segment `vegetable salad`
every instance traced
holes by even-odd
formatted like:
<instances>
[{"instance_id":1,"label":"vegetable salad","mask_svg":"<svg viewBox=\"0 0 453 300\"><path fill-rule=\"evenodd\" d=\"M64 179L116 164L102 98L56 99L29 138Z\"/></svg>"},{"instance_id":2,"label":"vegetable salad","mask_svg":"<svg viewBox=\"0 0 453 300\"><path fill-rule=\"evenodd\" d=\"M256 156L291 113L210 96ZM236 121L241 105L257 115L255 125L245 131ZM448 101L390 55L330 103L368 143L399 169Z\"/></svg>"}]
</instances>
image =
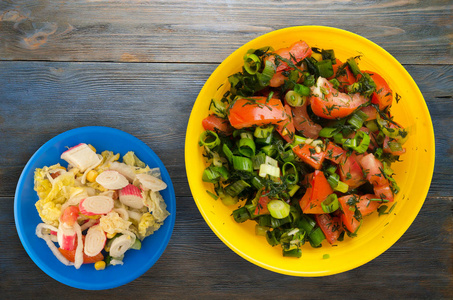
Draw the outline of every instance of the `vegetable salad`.
<instances>
[{"instance_id":1,"label":"vegetable salad","mask_svg":"<svg viewBox=\"0 0 453 300\"><path fill-rule=\"evenodd\" d=\"M168 186L160 179L160 170L156 168L151 169L132 152L127 152L119 163L120 155L110 151L104 151L99 155L91 145L83 143L73 147L62 153L61 158L69 163L67 168L57 164L36 169L34 176L34 188L39 198L35 205L42 221L36 228L36 235L45 240L50 249L60 262L77 268L86 263L94 263L96 270L101 270L110 265L122 265L125 253L130 249L140 250L143 239L157 231L168 215L165 202L160 192Z\"/></svg>"},{"instance_id":2,"label":"vegetable salad","mask_svg":"<svg viewBox=\"0 0 453 300\"><path fill-rule=\"evenodd\" d=\"M393 92L385 79L375 72L359 69L359 57L351 57L343 61L336 57L334 49L322 49L311 47L304 41L299 41L285 48L275 50L270 47L251 49L244 54L243 70L228 77L229 89L220 99L212 99L209 108L209 115L201 122L204 129L199 142L208 165L203 173L202 180L213 184L213 190L207 192L215 199L220 198L225 205L240 206L232 212L234 220L240 223L250 220L256 222L256 234L264 236L271 246L281 245L283 256L298 257L302 255L301 246L307 242L313 247L320 247L325 239L332 245L344 239L345 235L356 237L362 224L370 213L387 214L394 208L394 197L400 191L390 165L406 152L404 144L408 138L408 131L393 120L390 109L394 100L400 101L399 95Z\"/></svg>"}]
</instances>

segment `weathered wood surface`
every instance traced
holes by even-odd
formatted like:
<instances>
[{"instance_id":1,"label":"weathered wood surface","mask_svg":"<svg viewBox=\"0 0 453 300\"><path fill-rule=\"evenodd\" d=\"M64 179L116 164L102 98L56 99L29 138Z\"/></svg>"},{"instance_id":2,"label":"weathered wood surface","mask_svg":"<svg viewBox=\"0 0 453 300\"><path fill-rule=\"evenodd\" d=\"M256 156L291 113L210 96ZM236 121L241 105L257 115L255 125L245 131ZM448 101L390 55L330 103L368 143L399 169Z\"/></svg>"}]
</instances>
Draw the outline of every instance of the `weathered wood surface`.
<instances>
[{"instance_id":1,"label":"weathered wood surface","mask_svg":"<svg viewBox=\"0 0 453 300\"><path fill-rule=\"evenodd\" d=\"M338 27L362 35L383 47L404 64L451 64L451 33L453 5L451 1L416 1L408 0L392 1L307 1L265 0L258 3L254 0L235 1L217 0L167 0L147 1L143 0L89 1L40 1L0 1L0 59L9 60L108 61L151 62L220 62L235 49L259 35L285 27L307 25L320 25Z\"/></svg>"},{"instance_id":2,"label":"weathered wood surface","mask_svg":"<svg viewBox=\"0 0 453 300\"><path fill-rule=\"evenodd\" d=\"M452 17L453 5L452 1L261 1L259 6L256 1L195 0L146 1L142 0L112 1L21 1L6 1L0 1L0 221L2 254L0 258L0 299L108 298L211 298L216 299L245 298L282 299L293 298L324 299L328 298L379 299L453 299L453 88ZM431 187L424 205L411 227L394 246L374 260L358 268L341 274L319 278L297 278L274 273L256 266L238 256L220 241L205 223L193 201L187 181L184 164L184 141L186 126L192 106L203 84L221 61L242 44L264 33L285 27L312 24L332 26L355 32L381 45L401 62L417 83L426 100L433 122L436 139L436 165ZM62 132L76 127L98 125L115 127L135 135L151 147L166 165L174 184L178 207L174 232L169 244L159 261L145 274L129 284L112 290L91 292L70 288L50 278L35 265L22 247L16 232L13 214L14 191L22 169L33 153L46 141Z\"/></svg>"}]
</instances>

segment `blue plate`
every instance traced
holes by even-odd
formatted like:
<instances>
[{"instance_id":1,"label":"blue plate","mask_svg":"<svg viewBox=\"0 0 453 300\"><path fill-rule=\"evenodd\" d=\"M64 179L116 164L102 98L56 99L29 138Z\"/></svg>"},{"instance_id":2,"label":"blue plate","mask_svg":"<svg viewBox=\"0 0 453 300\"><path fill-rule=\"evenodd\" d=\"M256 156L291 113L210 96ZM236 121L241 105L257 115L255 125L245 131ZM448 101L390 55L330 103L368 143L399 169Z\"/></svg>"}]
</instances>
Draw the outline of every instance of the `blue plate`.
<instances>
[{"instance_id":1,"label":"blue plate","mask_svg":"<svg viewBox=\"0 0 453 300\"><path fill-rule=\"evenodd\" d=\"M19 179L15 195L14 211L16 227L21 241L30 258L48 275L61 283L77 288L89 290L102 290L117 287L130 282L139 277L155 264L164 251L170 239L174 227L176 212L176 203L174 189L169 175L164 165L155 153L144 143L135 137L120 130L106 127L81 127L63 133L53 138L39 148L26 165ZM141 250L127 250L124 260L124 266L110 266L101 271L96 271L93 264L82 265L80 269L64 265L55 258L43 239L38 238L35 234L36 225L42 222L35 207L35 202L39 199L34 189L34 169L59 163L67 167L67 162L60 159L60 155L68 148L81 143L91 144L96 148L98 153L105 150L109 150L122 155L133 150L138 157L152 168L156 167L160 168L163 180L169 186L161 192L170 214L158 231L144 239Z\"/></svg>"}]
</instances>

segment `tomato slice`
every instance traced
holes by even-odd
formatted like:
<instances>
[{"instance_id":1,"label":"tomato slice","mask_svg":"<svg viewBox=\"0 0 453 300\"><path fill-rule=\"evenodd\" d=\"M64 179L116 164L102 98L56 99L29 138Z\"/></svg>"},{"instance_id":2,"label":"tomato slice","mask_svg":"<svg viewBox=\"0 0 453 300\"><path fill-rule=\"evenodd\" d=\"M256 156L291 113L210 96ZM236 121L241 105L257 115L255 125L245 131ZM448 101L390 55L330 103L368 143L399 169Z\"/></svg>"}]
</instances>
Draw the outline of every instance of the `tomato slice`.
<instances>
[{"instance_id":1,"label":"tomato slice","mask_svg":"<svg viewBox=\"0 0 453 300\"><path fill-rule=\"evenodd\" d=\"M318 214L314 216L318 225L321 229L326 237L327 241L331 244L334 244L337 240L343 230L342 226L341 225L341 221L339 217L333 217L329 214Z\"/></svg>"},{"instance_id":2,"label":"tomato slice","mask_svg":"<svg viewBox=\"0 0 453 300\"><path fill-rule=\"evenodd\" d=\"M339 88L340 90L344 89L345 86L350 85L356 82L356 79L351 71L347 65L341 70L338 68L344 64L338 59L336 59L336 63L332 65L334 73L333 77L328 78L329 80L335 78L339 81L340 85ZM337 74L340 70L341 74Z\"/></svg>"},{"instance_id":3,"label":"tomato slice","mask_svg":"<svg viewBox=\"0 0 453 300\"><path fill-rule=\"evenodd\" d=\"M267 205L270 201L270 199L266 196L260 196L257 206L254 213L255 215L259 215L268 214L270 213L268 209Z\"/></svg>"},{"instance_id":4,"label":"tomato slice","mask_svg":"<svg viewBox=\"0 0 453 300\"><path fill-rule=\"evenodd\" d=\"M350 189L358 187L366 182L362 169L358 161L357 157L354 153L349 156L345 157L339 164L339 171L340 179L350 187Z\"/></svg>"},{"instance_id":5,"label":"tomato slice","mask_svg":"<svg viewBox=\"0 0 453 300\"><path fill-rule=\"evenodd\" d=\"M374 186L374 191L378 198L384 199L390 201L388 202L393 202L394 198L394 195L389 182L386 183L381 185L378 185Z\"/></svg>"},{"instance_id":6,"label":"tomato slice","mask_svg":"<svg viewBox=\"0 0 453 300\"><path fill-rule=\"evenodd\" d=\"M340 164L345 159L346 151L341 147L332 142L329 141L326 148L326 159L327 159L336 163L336 164Z\"/></svg>"},{"instance_id":7,"label":"tomato slice","mask_svg":"<svg viewBox=\"0 0 453 300\"><path fill-rule=\"evenodd\" d=\"M303 213L310 214L326 214L322 208L321 204L333 191L330 185L324 175L322 171L317 170L309 176L309 186L305 194L299 202Z\"/></svg>"},{"instance_id":8,"label":"tomato slice","mask_svg":"<svg viewBox=\"0 0 453 300\"><path fill-rule=\"evenodd\" d=\"M313 167L315 169L319 170L321 167L324 160L326 156L326 152L322 151L318 153L316 151L316 147L313 146L308 144L304 144L304 146L300 145L298 145L292 148L295 154L299 157L306 163Z\"/></svg>"},{"instance_id":9,"label":"tomato slice","mask_svg":"<svg viewBox=\"0 0 453 300\"><path fill-rule=\"evenodd\" d=\"M286 119L278 124L276 128L277 132L279 132L282 137L289 143L292 143L294 139L295 131L295 127L294 127L292 115L291 108L289 105L285 104L284 109L285 109Z\"/></svg>"},{"instance_id":10,"label":"tomato slice","mask_svg":"<svg viewBox=\"0 0 453 300\"><path fill-rule=\"evenodd\" d=\"M313 113L322 118L329 119L343 118L351 114L361 105L365 104L368 100L363 96L357 93L351 95L340 92L336 89L333 86L326 78L319 77L315 86L311 89L312 95L309 99Z\"/></svg>"},{"instance_id":11,"label":"tomato slice","mask_svg":"<svg viewBox=\"0 0 453 300\"><path fill-rule=\"evenodd\" d=\"M368 73L375 83L376 85L376 90L377 91L372 94L372 100L371 98L372 103L380 105L379 106L379 110L383 110L388 106L392 105L393 95L392 91L390 88L388 84L383 77L378 74L374 72L368 71L363 71L367 73Z\"/></svg>"},{"instance_id":12,"label":"tomato slice","mask_svg":"<svg viewBox=\"0 0 453 300\"><path fill-rule=\"evenodd\" d=\"M365 121L375 120L377 117L378 112L377 111L375 107L371 106L366 106L359 109L366 114L368 116L366 120Z\"/></svg>"},{"instance_id":13,"label":"tomato slice","mask_svg":"<svg viewBox=\"0 0 453 300\"><path fill-rule=\"evenodd\" d=\"M240 98L235 101L229 112L229 119L230 123L234 128L238 129L255 126L260 126L270 124L278 124L286 119L287 116L281 101L279 99L271 98L268 102L266 97L251 97L246 99Z\"/></svg>"},{"instance_id":14,"label":"tomato slice","mask_svg":"<svg viewBox=\"0 0 453 300\"><path fill-rule=\"evenodd\" d=\"M377 210L378 207L380 206L381 202L377 201L372 201L369 199L376 199L380 198L375 195L371 194L367 194L359 197L359 201L356 205L360 212L361 212L362 216L366 216Z\"/></svg>"},{"instance_id":15,"label":"tomato slice","mask_svg":"<svg viewBox=\"0 0 453 300\"><path fill-rule=\"evenodd\" d=\"M354 211L348 208L352 207L347 204L348 200L349 200L354 197L358 197L355 195L347 195L342 197L338 198L339 203L340 203L343 214L341 215L341 219L343 224L349 231L350 232L354 233L357 229L359 227L360 223L357 219L354 218Z\"/></svg>"},{"instance_id":16,"label":"tomato slice","mask_svg":"<svg viewBox=\"0 0 453 300\"><path fill-rule=\"evenodd\" d=\"M233 131L233 129L229 123L227 119L223 119L213 114L207 117L202 121L202 125L205 130L210 130L216 132L222 133L226 135L230 135Z\"/></svg>"},{"instance_id":17,"label":"tomato slice","mask_svg":"<svg viewBox=\"0 0 453 300\"><path fill-rule=\"evenodd\" d=\"M366 175L366 178L373 186L378 185L383 185L387 183L389 183L388 182L383 173L383 164L377 159L376 159L372 153L371 153L362 157L361 161L360 159L360 164L364 171Z\"/></svg>"},{"instance_id":18,"label":"tomato slice","mask_svg":"<svg viewBox=\"0 0 453 300\"><path fill-rule=\"evenodd\" d=\"M294 127L299 131L306 137L313 139L317 139L322 128L319 124L314 123L309 116L307 112L308 100L304 104L304 105L296 107L291 107L292 111Z\"/></svg>"},{"instance_id":19,"label":"tomato slice","mask_svg":"<svg viewBox=\"0 0 453 300\"><path fill-rule=\"evenodd\" d=\"M307 57L311 56L312 50L310 46L306 42L302 41L299 41L294 43L290 46L286 48L281 48L275 51L274 53L287 60L295 64L300 61ZM276 68L277 73L281 71L286 70L290 68L287 63L279 60L278 66ZM275 64L276 55L271 55L265 58L265 62L269 60Z\"/></svg>"}]
</instances>

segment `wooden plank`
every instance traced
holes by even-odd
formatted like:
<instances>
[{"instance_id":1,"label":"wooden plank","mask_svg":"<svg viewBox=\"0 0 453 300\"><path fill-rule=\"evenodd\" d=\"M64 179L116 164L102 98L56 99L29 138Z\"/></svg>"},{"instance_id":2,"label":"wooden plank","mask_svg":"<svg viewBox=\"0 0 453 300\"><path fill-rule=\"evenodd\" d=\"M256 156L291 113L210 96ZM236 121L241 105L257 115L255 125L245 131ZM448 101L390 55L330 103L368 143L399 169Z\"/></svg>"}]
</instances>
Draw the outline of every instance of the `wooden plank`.
<instances>
[{"instance_id":1,"label":"wooden plank","mask_svg":"<svg viewBox=\"0 0 453 300\"><path fill-rule=\"evenodd\" d=\"M315 1L299 4L293 1L261 1L258 6L254 0L236 1L213 0L209 1L202 0L190 1L179 0L139 1L42 1L17 0L0 2L0 60L96 61L163 62L220 62L241 45L265 33L285 27L307 25L321 25L342 28L366 37L384 48L404 64L452 64L451 44L452 4L449 0L437 1Z\"/></svg>"},{"instance_id":2,"label":"wooden plank","mask_svg":"<svg viewBox=\"0 0 453 300\"><path fill-rule=\"evenodd\" d=\"M0 161L0 196L12 196L21 171L32 154L49 139L67 130L78 127L96 125L119 128L136 136L150 146L159 156L166 166L172 178L177 196L190 196L184 165L184 146L186 126L193 104L201 88L216 66L195 64L155 64L151 63L135 64L107 63L61 63L39 62L0 62L0 131L2 135L2 141ZM430 192L434 196L449 196L453 187L452 155L453 143L453 133L451 129L451 119L453 88L451 84L453 73L453 66L421 66L411 65L406 67L420 87L430 110L436 135L436 159L435 172ZM171 122L176 118L179 122Z\"/></svg>"},{"instance_id":3,"label":"wooden plank","mask_svg":"<svg viewBox=\"0 0 453 300\"><path fill-rule=\"evenodd\" d=\"M453 222L451 216L453 205L453 197L429 197L412 225L399 241L384 253L372 261L356 269L340 274L318 278L301 278L277 274L261 268L241 258L220 241L203 220L191 197L177 197L178 207L174 232L167 248L158 262L145 274L131 283L113 290L95 292L78 290L63 285L44 274L30 259L21 245L15 230L13 214L0 213L0 226L3 230L0 236L0 244L7 248L0 257L1 274L0 289L5 299L14 298L20 289L22 298L45 299L54 298L75 299L111 296L129 298L141 298L145 295L154 299L185 298L208 298L212 299L251 298L273 299L278 298L298 298L302 295L308 299L326 299L334 296L339 299L367 299L372 295L378 295L382 299L451 299L453 295L453 280L451 250L453 246ZM0 201L0 212L13 212L13 197L2 197Z\"/></svg>"}]
</instances>

